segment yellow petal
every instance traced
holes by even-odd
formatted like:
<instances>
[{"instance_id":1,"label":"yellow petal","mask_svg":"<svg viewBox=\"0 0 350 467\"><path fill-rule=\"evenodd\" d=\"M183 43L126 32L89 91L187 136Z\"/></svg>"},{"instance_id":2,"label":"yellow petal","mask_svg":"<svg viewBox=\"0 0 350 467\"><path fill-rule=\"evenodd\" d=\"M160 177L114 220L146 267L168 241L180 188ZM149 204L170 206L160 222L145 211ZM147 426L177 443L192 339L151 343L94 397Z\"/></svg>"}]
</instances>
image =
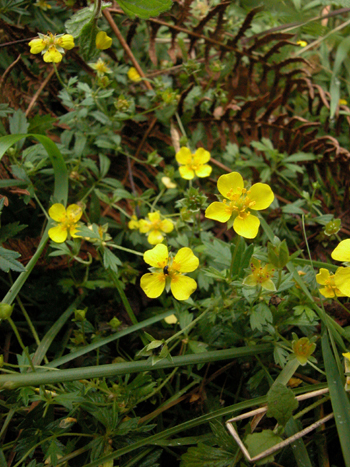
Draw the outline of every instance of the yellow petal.
<instances>
[{"instance_id":1,"label":"yellow petal","mask_svg":"<svg viewBox=\"0 0 350 467\"><path fill-rule=\"evenodd\" d=\"M350 239L346 239L346 240L341 241L332 253L331 256L334 260L345 262L350 261Z\"/></svg>"},{"instance_id":2,"label":"yellow petal","mask_svg":"<svg viewBox=\"0 0 350 467\"><path fill-rule=\"evenodd\" d=\"M350 267L339 267L336 272L334 276L334 282L336 286L344 296L346 296L350 297ZM338 296L340 296L337 292L336 290L337 297Z\"/></svg>"},{"instance_id":3,"label":"yellow petal","mask_svg":"<svg viewBox=\"0 0 350 467\"><path fill-rule=\"evenodd\" d=\"M79 228L78 224L74 224L73 226L72 224L69 228L70 235L74 238L81 238L81 235L77 235L76 233L79 229Z\"/></svg>"},{"instance_id":4,"label":"yellow petal","mask_svg":"<svg viewBox=\"0 0 350 467\"><path fill-rule=\"evenodd\" d=\"M160 296L164 290L165 286L165 282L166 276L162 273L146 273L141 278L140 285L145 294L150 298L156 298Z\"/></svg>"},{"instance_id":5,"label":"yellow petal","mask_svg":"<svg viewBox=\"0 0 350 467\"><path fill-rule=\"evenodd\" d=\"M350 360L350 352L346 352L348 353L342 353L343 356L349 360Z\"/></svg>"},{"instance_id":6,"label":"yellow petal","mask_svg":"<svg viewBox=\"0 0 350 467\"><path fill-rule=\"evenodd\" d=\"M148 217L151 222L155 221L160 220L160 215L159 211L156 211L152 213L148 213Z\"/></svg>"},{"instance_id":7,"label":"yellow petal","mask_svg":"<svg viewBox=\"0 0 350 467\"><path fill-rule=\"evenodd\" d=\"M190 296L197 288L197 284L195 280L186 276L179 274L172 277L171 282L171 291L174 296L177 300L187 300Z\"/></svg>"},{"instance_id":8,"label":"yellow petal","mask_svg":"<svg viewBox=\"0 0 350 467\"><path fill-rule=\"evenodd\" d=\"M255 201L254 206L251 206L251 209L256 210L262 210L268 208L274 199L274 195L269 185L261 183L256 183L250 188L248 196L250 200Z\"/></svg>"},{"instance_id":9,"label":"yellow petal","mask_svg":"<svg viewBox=\"0 0 350 467\"><path fill-rule=\"evenodd\" d=\"M69 34L65 34L57 40L58 44L62 47L67 50L70 50L75 47L74 40L73 36Z\"/></svg>"},{"instance_id":10,"label":"yellow petal","mask_svg":"<svg viewBox=\"0 0 350 467\"><path fill-rule=\"evenodd\" d=\"M243 177L237 172L231 172L233 173L223 175L219 177L217 185L218 189L222 196L226 198L232 195L236 194L241 193L241 190L244 186Z\"/></svg>"},{"instance_id":11,"label":"yellow petal","mask_svg":"<svg viewBox=\"0 0 350 467\"><path fill-rule=\"evenodd\" d=\"M63 243L67 238L67 230L64 224L60 224L57 226L49 229L48 234L49 238L53 240L54 242L59 243Z\"/></svg>"},{"instance_id":12,"label":"yellow petal","mask_svg":"<svg viewBox=\"0 0 350 467\"><path fill-rule=\"evenodd\" d=\"M108 37L105 31L99 31L96 37L96 48L102 50L104 50L110 48L112 44L112 38Z\"/></svg>"},{"instance_id":13,"label":"yellow petal","mask_svg":"<svg viewBox=\"0 0 350 467\"><path fill-rule=\"evenodd\" d=\"M55 221L58 222L62 222L66 220L66 210L64 206L60 203L54 203L50 208L48 212L50 217Z\"/></svg>"},{"instance_id":14,"label":"yellow petal","mask_svg":"<svg viewBox=\"0 0 350 467\"><path fill-rule=\"evenodd\" d=\"M55 46L51 46L47 52L43 55L43 60L47 63L57 63L61 62L62 58L62 54L57 50Z\"/></svg>"},{"instance_id":15,"label":"yellow petal","mask_svg":"<svg viewBox=\"0 0 350 467\"><path fill-rule=\"evenodd\" d=\"M322 287L324 288L320 288L319 291L325 298L334 298L336 296L342 296L340 295L336 295L335 291L330 287Z\"/></svg>"},{"instance_id":16,"label":"yellow petal","mask_svg":"<svg viewBox=\"0 0 350 467\"><path fill-rule=\"evenodd\" d=\"M151 250L147 250L144 254L144 261L148 264L153 267L161 268L163 269L168 263L169 256L168 252L168 248L163 244L158 244L152 249Z\"/></svg>"},{"instance_id":17,"label":"yellow petal","mask_svg":"<svg viewBox=\"0 0 350 467\"><path fill-rule=\"evenodd\" d=\"M210 159L210 153L203 148L198 148L200 149L197 149L193 157L194 159L194 163L197 164L206 164Z\"/></svg>"},{"instance_id":18,"label":"yellow petal","mask_svg":"<svg viewBox=\"0 0 350 467\"><path fill-rule=\"evenodd\" d=\"M184 179L187 180L191 180L194 178L195 174L194 171L188 166L184 165L179 167L180 176Z\"/></svg>"},{"instance_id":19,"label":"yellow petal","mask_svg":"<svg viewBox=\"0 0 350 467\"><path fill-rule=\"evenodd\" d=\"M209 165L206 164L201 166L196 170L195 169L195 173L198 177L202 178L207 177L210 175L212 171L212 167Z\"/></svg>"},{"instance_id":20,"label":"yellow petal","mask_svg":"<svg viewBox=\"0 0 350 467\"><path fill-rule=\"evenodd\" d=\"M276 291L276 287L274 283L271 279L267 279L261 283L262 288L269 291Z\"/></svg>"},{"instance_id":21,"label":"yellow petal","mask_svg":"<svg viewBox=\"0 0 350 467\"><path fill-rule=\"evenodd\" d=\"M35 54L39 53L44 50L46 46L45 42L41 39L32 39L34 40L30 41L28 45L31 47L30 52L34 54Z\"/></svg>"},{"instance_id":22,"label":"yellow petal","mask_svg":"<svg viewBox=\"0 0 350 467\"><path fill-rule=\"evenodd\" d=\"M147 233L149 232L151 227L151 223L149 221L142 219L141 219L138 224L139 224L139 229L140 233Z\"/></svg>"},{"instance_id":23,"label":"yellow petal","mask_svg":"<svg viewBox=\"0 0 350 467\"><path fill-rule=\"evenodd\" d=\"M184 247L179 250L175 257L173 261L173 268L183 273L187 272L191 272L198 268L199 264L199 259L195 256L190 248Z\"/></svg>"},{"instance_id":24,"label":"yellow petal","mask_svg":"<svg viewBox=\"0 0 350 467\"><path fill-rule=\"evenodd\" d=\"M74 204L67 206L67 210L66 212L68 217L70 221L75 223L79 221L82 215L82 209L79 205L75 204Z\"/></svg>"},{"instance_id":25,"label":"yellow petal","mask_svg":"<svg viewBox=\"0 0 350 467\"><path fill-rule=\"evenodd\" d=\"M131 219L128 223L128 228L134 230L134 229L138 229L139 227L139 222L136 216L134 214L131 218Z\"/></svg>"},{"instance_id":26,"label":"yellow petal","mask_svg":"<svg viewBox=\"0 0 350 467\"><path fill-rule=\"evenodd\" d=\"M172 188L176 188L177 186L177 184L171 181L172 180L168 177L165 176L161 178L162 183L166 186L166 188L170 189Z\"/></svg>"},{"instance_id":27,"label":"yellow petal","mask_svg":"<svg viewBox=\"0 0 350 467\"><path fill-rule=\"evenodd\" d=\"M190 150L186 147L182 147L176 154L176 159L179 164L190 164L192 161L192 154Z\"/></svg>"},{"instance_id":28,"label":"yellow petal","mask_svg":"<svg viewBox=\"0 0 350 467\"><path fill-rule=\"evenodd\" d=\"M210 204L206 210L205 213L205 217L209 218L210 219L216 220L223 223L228 221L230 218L232 214L232 210L227 204L219 202L215 202L211 204Z\"/></svg>"},{"instance_id":29,"label":"yellow petal","mask_svg":"<svg viewBox=\"0 0 350 467\"><path fill-rule=\"evenodd\" d=\"M244 218L236 217L234 221L233 228L237 234L243 237L252 239L256 237L259 229L260 223L259 219L253 215L249 215Z\"/></svg>"},{"instance_id":30,"label":"yellow petal","mask_svg":"<svg viewBox=\"0 0 350 467\"><path fill-rule=\"evenodd\" d=\"M175 324L179 321L178 320L175 314L171 314L173 315L167 316L168 317L164 318L164 321L168 324Z\"/></svg>"},{"instance_id":31,"label":"yellow petal","mask_svg":"<svg viewBox=\"0 0 350 467\"><path fill-rule=\"evenodd\" d=\"M138 82L142 79L140 75L136 69L137 68L132 67L128 70L127 74L128 78L132 81L134 82Z\"/></svg>"},{"instance_id":32,"label":"yellow petal","mask_svg":"<svg viewBox=\"0 0 350 467\"><path fill-rule=\"evenodd\" d=\"M152 245L155 245L160 243L164 240L164 236L162 234L160 230L152 230L148 236L147 238L148 242Z\"/></svg>"},{"instance_id":33,"label":"yellow petal","mask_svg":"<svg viewBox=\"0 0 350 467\"><path fill-rule=\"evenodd\" d=\"M163 233L168 233L172 232L174 228L174 224L169 220L166 219L161 222L160 227L161 231L165 232Z\"/></svg>"},{"instance_id":34,"label":"yellow petal","mask_svg":"<svg viewBox=\"0 0 350 467\"><path fill-rule=\"evenodd\" d=\"M316 276L316 280L318 284L322 285L326 285L326 284L330 277L330 274L328 270L324 268L320 268L319 272Z\"/></svg>"}]
</instances>

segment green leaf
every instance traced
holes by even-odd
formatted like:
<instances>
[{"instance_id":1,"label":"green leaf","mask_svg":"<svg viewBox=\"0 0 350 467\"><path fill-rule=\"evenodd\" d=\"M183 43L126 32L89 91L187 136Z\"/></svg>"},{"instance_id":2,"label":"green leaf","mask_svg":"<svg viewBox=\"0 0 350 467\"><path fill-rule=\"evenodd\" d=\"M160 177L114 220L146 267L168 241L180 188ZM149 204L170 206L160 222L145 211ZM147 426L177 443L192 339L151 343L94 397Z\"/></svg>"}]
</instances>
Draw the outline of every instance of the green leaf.
<instances>
[{"instance_id":1,"label":"green leaf","mask_svg":"<svg viewBox=\"0 0 350 467\"><path fill-rule=\"evenodd\" d=\"M269 430L264 430L263 432L251 434L246 437L245 443L247 446L250 456L254 457L264 451L271 448L282 441L282 438L276 435L273 431ZM274 460L274 455L271 455L257 462L256 465L261 465L265 464Z\"/></svg>"},{"instance_id":2,"label":"green leaf","mask_svg":"<svg viewBox=\"0 0 350 467\"><path fill-rule=\"evenodd\" d=\"M16 222L12 223L11 223L4 226L1 226L0 235L0 243L4 243L8 238L12 238L16 236L19 232L27 227L27 225L19 225L19 221Z\"/></svg>"},{"instance_id":3,"label":"green leaf","mask_svg":"<svg viewBox=\"0 0 350 467\"><path fill-rule=\"evenodd\" d=\"M94 5L81 9L70 18L70 19L66 21L65 25L67 33L72 35L75 38L79 37L82 32L83 28L94 20Z\"/></svg>"},{"instance_id":4,"label":"green leaf","mask_svg":"<svg viewBox=\"0 0 350 467\"><path fill-rule=\"evenodd\" d=\"M260 331L262 331L264 325L266 325L273 322L273 318L272 313L269 307L264 303L259 303L252 311L250 317L250 323L252 330L257 329Z\"/></svg>"},{"instance_id":5,"label":"green leaf","mask_svg":"<svg viewBox=\"0 0 350 467\"><path fill-rule=\"evenodd\" d=\"M19 134L23 134L27 133L29 125L26 118L25 114L21 109L17 109L11 117L9 117L9 123L10 133L14 135ZM23 139L17 142L16 141L16 145L17 149L21 149L24 143L24 137Z\"/></svg>"},{"instance_id":6,"label":"green leaf","mask_svg":"<svg viewBox=\"0 0 350 467\"><path fill-rule=\"evenodd\" d=\"M19 262L15 259L21 256L19 253L0 247L0 269L7 273L11 270L14 271L18 272L22 272L26 271L25 267Z\"/></svg>"},{"instance_id":7,"label":"green leaf","mask_svg":"<svg viewBox=\"0 0 350 467\"><path fill-rule=\"evenodd\" d=\"M103 254L103 262L104 266L106 269L110 268L113 272L118 272L118 266L121 266L122 264L118 257L113 254L108 248L105 248Z\"/></svg>"},{"instance_id":8,"label":"green leaf","mask_svg":"<svg viewBox=\"0 0 350 467\"><path fill-rule=\"evenodd\" d=\"M118 0L119 5L127 15L133 18L137 16L143 19L148 19L151 17L157 16L167 10L171 8L172 4L172 0Z\"/></svg>"},{"instance_id":9,"label":"green leaf","mask_svg":"<svg viewBox=\"0 0 350 467\"><path fill-rule=\"evenodd\" d=\"M333 67L332 72L332 76L330 88L331 101L330 108L330 118L333 118L335 113L338 106L340 95L340 82L338 77L342 65L344 61L348 56L350 48L350 38L346 37L338 46Z\"/></svg>"},{"instance_id":10,"label":"green leaf","mask_svg":"<svg viewBox=\"0 0 350 467\"><path fill-rule=\"evenodd\" d=\"M80 53L86 61L91 60L99 54L100 50L96 48L96 37L99 30L97 26L95 21L91 21L84 25L85 26L81 29L79 41L80 47Z\"/></svg>"},{"instance_id":11,"label":"green leaf","mask_svg":"<svg viewBox=\"0 0 350 467\"><path fill-rule=\"evenodd\" d=\"M350 467L350 445L349 441L350 437L350 406L348 394L345 392L342 379L338 371L335 360L330 348L328 337L326 332L324 332L321 341L325 367L333 411L339 438L343 454L345 466Z\"/></svg>"},{"instance_id":12,"label":"green leaf","mask_svg":"<svg viewBox=\"0 0 350 467\"><path fill-rule=\"evenodd\" d=\"M293 411L298 407L298 402L294 395L292 390L284 385L280 383L275 383L270 389L267 394L268 400L268 409L266 413L267 417L274 417L278 421L279 425L284 426L288 421L292 415Z\"/></svg>"},{"instance_id":13,"label":"green leaf","mask_svg":"<svg viewBox=\"0 0 350 467\"><path fill-rule=\"evenodd\" d=\"M198 446L189 448L187 452L182 456L182 460L180 466L183 467L231 467L235 458L235 455L222 449L206 445L202 443L199 443Z\"/></svg>"},{"instance_id":14,"label":"green leaf","mask_svg":"<svg viewBox=\"0 0 350 467\"><path fill-rule=\"evenodd\" d=\"M49 115L40 115L38 114L33 118L29 121L29 125L28 132L33 133L40 134L44 134L53 127L53 124L57 119L48 114Z\"/></svg>"}]
</instances>

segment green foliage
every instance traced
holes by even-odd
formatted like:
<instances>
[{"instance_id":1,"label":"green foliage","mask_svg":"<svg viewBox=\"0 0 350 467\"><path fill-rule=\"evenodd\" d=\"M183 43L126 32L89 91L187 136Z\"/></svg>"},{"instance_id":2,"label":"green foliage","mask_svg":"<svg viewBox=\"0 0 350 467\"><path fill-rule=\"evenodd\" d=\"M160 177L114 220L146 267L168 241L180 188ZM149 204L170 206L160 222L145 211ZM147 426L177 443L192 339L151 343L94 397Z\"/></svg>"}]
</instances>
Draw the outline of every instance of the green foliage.
<instances>
[{"instance_id":1,"label":"green foliage","mask_svg":"<svg viewBox=\"0 0 350 467\"><path fill-rule=\"evenodd\" d=\"M285 426L288 421L292 415L293 411L298 407L298 402L295 397L291 389L280 383L275 383L271 388L267 394L268 400L268 410L266 414L269 417L274 417L277 421L280 426Z\"/></svg>"},{"instance_id":2,"label":"green foliage","mask_svg":"<svg viewBox=\"0 0 350 467\"><path fill-rule=\"evenodd\" d=\"M274 433L272 430L264 430L263 432L250 434L246 437L245 444L247 445L249 453L252 458L265 451L273 447L282 441L282 438ZM263 465L274 461L274 455L269 455L263 459L256 462L256 465Z\"/></svg>"}]
</instances>

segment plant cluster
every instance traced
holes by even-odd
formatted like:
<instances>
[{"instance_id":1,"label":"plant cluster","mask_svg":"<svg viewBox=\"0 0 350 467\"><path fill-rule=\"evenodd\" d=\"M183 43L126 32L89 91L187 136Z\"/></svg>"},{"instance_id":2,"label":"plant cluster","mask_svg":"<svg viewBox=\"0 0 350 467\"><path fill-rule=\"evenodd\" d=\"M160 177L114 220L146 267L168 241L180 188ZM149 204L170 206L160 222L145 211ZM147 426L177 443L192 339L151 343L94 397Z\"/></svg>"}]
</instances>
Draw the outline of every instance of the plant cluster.
<instances>
[{"instance_id":1,"label":"plant cluster","mask_svg":"<svg viewBox=\"0 0 350 467\"><path fill-rule=\"evenodd\" d=\"M324 2L289 1L252 9L248 1L194 0L119 0L117 5L97 0L85 7L74 1L5 0L0 7L0 22L6 38L3 49L0 114L0 262L1 276L0 325L3 338L0 347L0 463L14 467L74 466L146 466L218 467L250 465L246 456L258 456L257 465L307 466L350 465L350 379L350 279L349 165L348 50L349 8L324 7ZM266 417L247 424L243 413L267 403ZM233 431L225 421L235 415ZM284 441L294 435L293 446Z\"/></svg>"}]
</instances>

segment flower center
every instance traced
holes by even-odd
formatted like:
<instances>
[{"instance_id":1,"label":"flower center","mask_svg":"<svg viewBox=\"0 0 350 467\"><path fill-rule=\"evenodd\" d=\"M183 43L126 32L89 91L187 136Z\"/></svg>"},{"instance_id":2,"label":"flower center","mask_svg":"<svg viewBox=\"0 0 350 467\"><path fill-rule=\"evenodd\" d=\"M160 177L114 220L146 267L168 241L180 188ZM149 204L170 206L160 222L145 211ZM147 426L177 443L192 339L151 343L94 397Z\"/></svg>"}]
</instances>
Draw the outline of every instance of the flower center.
<instances>
[{"instance_id":1,"label":"flower center","mask_svg":"<svg viewBox=\"0 0 350 467\"><path fill-rule=\"evenodd\" d=\"M250 210L256 203L256 201L250 199L249 195L251 191L244 188L239 188L235 190L230 188L226 196L230 201L227 207L231 212L236 214L240 219L246 219L250 214ZM223 201L225 205L228 200L224 199Z\"/></svg>"}]
</instances>

